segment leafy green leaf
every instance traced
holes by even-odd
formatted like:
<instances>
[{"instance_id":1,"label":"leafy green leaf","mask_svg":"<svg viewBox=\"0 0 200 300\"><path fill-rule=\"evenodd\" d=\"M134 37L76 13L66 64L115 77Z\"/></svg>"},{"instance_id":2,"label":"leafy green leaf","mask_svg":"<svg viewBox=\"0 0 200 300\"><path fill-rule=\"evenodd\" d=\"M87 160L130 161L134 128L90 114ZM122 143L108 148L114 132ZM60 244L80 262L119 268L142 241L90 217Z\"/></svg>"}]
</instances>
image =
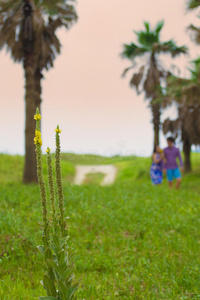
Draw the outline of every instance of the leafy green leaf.
<instances>
[{"instance_id":1,"label":"leafy green leaf","mask_svg":"<svg viewBox=\"0 0 200 300\"><path fill-rule=\"evenodd\" d=\"M43 244L46 246L44 247L48 247L48 240L46 236L43 236L42 238Z\"/></svg>"},{"instance_id":2,"label":"leafy green leaf","mask_svg":"<svg viewBox=\"0 0 200 300\"><path fill-rule=\"evenodd\" d=\"M68 298L71 299L74 293L77 291L79 285L77 282L77 284L70 288L69 289L68 294Z\"/></svg>"},{"instance_id":3,"label":"leafy green leaf","mask_svg":"<svg viewBox=\"0 0 200 300\"><path fill-rule=\"evenodd\" d=\"M55 275L54 270L47 262L48 268L48 272L47 272L49 276L54 283L55 279Z\"/></svg>"},{"instance_id":4,"label":"leafy green leaf","mask_svg":"<svg viewBox=\"0 0 200 300\"><path fill-rule=\"evenodd\" d=\"M69 238L69 236L67 236L61 239L61 247L63 247L65 243L66 243Z\"/></svg>"},{"instance_id":5,"label":"leafy green leaf","mask_svg":"<svg viewBox=\"0 0 200 300\"><path fill-rule=\"evenodd\" d=\"M63 283L61 280L58 280L58 287L62 295L63 299L63 300L67 300L70 298L68 296L69 290Z\"/></svg>"},{"instance_id":6,"label":"leafy green leaf","mask_svg":"<svg viewBox=\"0 0 200 300\"><path fill-rule=\"evenodd\" d=\"M50 247L49 249L48 247L44 253L44 256L46 260L54 258L53 257Z\"/></svg>"},{"instance_id":7,"label":"leafy green leaf","mask_svg":"<svg viewBox=\"0 0 200 300\"><path fill-rule=\"evenodd\" d=\"M54 270L59 276L61 276L62 270L61 271L58 265L57 265L55 261L51 260L48 260L48 263Z\"/></svg>"},{"instance_id":8,"label":"leafy green leaf","mask_svg":"<svg viewBox=\"0 0 200 300\"><path fill-rule=\"evenodd\" d=\"M36 262L36 263L40 268L46 272L48 271L48 268L46 267L47 266L39 262Z\"/></svg>"},{"instance_id":9,"label":"leafy green leaf","mask_svg":"<svg viewBox=\"0 0 200 300\"><path fill-rule=\"evenodd\" d=\"M57 235L53 235L53 243L56 249L58 250L60 247L60 240L58 236Z\"/></svg>"},{"instance_id":10,"label":"leafy green leaf","mask_svg":"<svg viewBox=\"0 0 200 300\"><path fill-rule=\"evenodd\" d=\"M44 256L45 248L43 245L38 245L40 246L37 246L38 249Z\"/></svg>"},{"instance_id":11,"label":"leafy green leaf","mask_svg":"<svg viewBox=\"0 0 200 300\"><path fill-rule=\"evenodd\" d=\"M43 284L47 291L47 294L50 294L47 296L52 296L56 297L57 295L56 289L54 283L50 278L48 275L44 275L43 280Z\"/></svg>"}]
</instances>

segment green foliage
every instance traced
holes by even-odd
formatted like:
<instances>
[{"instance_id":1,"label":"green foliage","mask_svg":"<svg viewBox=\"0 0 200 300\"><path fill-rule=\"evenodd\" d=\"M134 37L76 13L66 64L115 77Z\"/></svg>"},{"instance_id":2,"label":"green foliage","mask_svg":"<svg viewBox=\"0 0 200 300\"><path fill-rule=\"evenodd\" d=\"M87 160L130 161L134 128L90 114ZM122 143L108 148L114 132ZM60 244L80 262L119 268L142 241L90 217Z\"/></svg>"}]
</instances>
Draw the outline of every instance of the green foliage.
<instances>
[{"instance_id":1,"label":"green foliage","mask_svg":"<svg viewBox=\"0 0 200 300\"><path fill-rule=\"evenodd\" d=\"M105 174L98 172L100 173L90 173L86 174L86 177L83 183L86 184L101 184L102 181L105 176Z\"/></svg>"},{"instance_id":2,"label":"green foliage","mask_svg":"<svg viewBox=\"0 0 200 300\"><path fill-rule=\"evenodd\" d=\"M149 50L145 47L138 47L136 44L132 43L130 45L128 44L124 44L124 50L121 55L124 58L134 59L136 57L144 55Z\"/></svg>"},{"instance_id":3,"label":"green foliage","mask_svg":"<svg viewBox=\"0 0 200 300\"><path fill-rule=\"evenodd\" d=\"M165 42L161 42L160 38L160 34L162 29L164 25L164 21L162 20L156 24L155 29L151 30L150 23L146 22L144 22L145 30L138 31L134 31L137 37L137 41L138 45L136 43L124 44L124 49L121 55L123 58L127 58L131 60L146 53L152 54L167 53L171 54L173 58L174 57L182 53L184 54L187 53L187 47L185 46L178 47L174 41L170 40Z\"/></svg>"},{"instance_id":4,"label":"green foliage","mask_svg":"<svg viewBox=\"0 0 200 300\"><path fill-rule=\"evenodd\" d=\"M155 31L157 34L158 35L162 29L164 25L164 20L163 20L159 22L158 22L155 28Z\"/></svg>"},{"instance_id":5,"label":"green foliage","mask_svg":"<svg viewBox=\"0 0 200 300\"><path fill-rule=\"evenodd\" d=\"M135 32L137 36L137 40L140 45L144 46L148 49L151 49L153 43L158 43L159 41L159 33L161 30L164 24L164 21L160 21L156 26L155 30L152 30L151 32L150 25L148 22L144 22L144 24L146 31L135 31Z\"/></svg>"}]
</instances>

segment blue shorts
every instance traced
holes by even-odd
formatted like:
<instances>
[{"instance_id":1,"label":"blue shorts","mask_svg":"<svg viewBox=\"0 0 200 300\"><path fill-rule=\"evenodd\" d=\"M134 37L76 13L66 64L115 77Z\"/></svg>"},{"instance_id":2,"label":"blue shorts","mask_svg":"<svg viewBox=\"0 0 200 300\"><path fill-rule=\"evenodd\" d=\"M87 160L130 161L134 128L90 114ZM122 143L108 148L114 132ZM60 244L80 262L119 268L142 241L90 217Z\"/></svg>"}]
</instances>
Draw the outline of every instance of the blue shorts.
<instances>
[{"instance_id":1,"label":"blue shorts","mask_svg":"<svg viewBox=\"0 0 200 300\"><path fill-rule=\"evenodd\" d=\"M179 168L175 168L177 169L167 169L167 177L168 181L173 181L174 178L177 179L181 178L181 174Z\"/></svg>"}]
</instances>

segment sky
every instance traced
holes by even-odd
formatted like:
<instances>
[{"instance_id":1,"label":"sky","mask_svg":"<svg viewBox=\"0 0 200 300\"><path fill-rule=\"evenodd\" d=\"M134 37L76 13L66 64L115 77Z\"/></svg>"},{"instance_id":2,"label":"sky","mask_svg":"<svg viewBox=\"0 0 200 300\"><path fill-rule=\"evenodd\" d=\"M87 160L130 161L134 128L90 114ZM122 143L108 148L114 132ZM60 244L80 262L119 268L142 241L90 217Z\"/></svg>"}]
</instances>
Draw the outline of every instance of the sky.
<instances>
[{"instance_id":1,"label":"sky","mask_svg":"<svg viewBox=\"0 0 200 300\"><path fill-rule=\"evenodd\" d=\"M143 22L148 20L153 26L164 18L165 24L161 34L161 40L165 41L173 38L178 45L187 45L191 51L188 56L180 56L172 61L169 57L162 57L164 65L175 64L180 68L182 76L188 76L188 62L197 57L200 49L191 41L186 28L191 23L198 25L197 12L186 13L185 0L123 0L103 0L99 1L89 0L79 0L76 6L79 17L78 22L68 31L61 29L58 34L62 44L62 53L56 59L54 68L45 73L45 78L42 83L42 132L44 149L48 146L53 150L55 145L54 138L54 130L58 123L62 129L61 144L62 152L91 153L109 156L117 154L147 156L152 152L153 132L151 121L151 114L147 101L144 101L144 95L138 96L135 91L129 87L130 76L121 79L122 71L131 64L128 60L121 59L120 54L124 43L136 42L135 35L133 31L143 29ZM5 51L0 51L0 97L1 105L0 134L1 138L0 147L0 152L12 154L24 154L24 126L25 122L24 83L24 75L22 65L14 63L10 57ZM162 119L167 117L176 118L176 108L171 108L163 114ZM164 147L166 143L163 135L161 133L161 146Z\"/></svg>"}]
</instances>

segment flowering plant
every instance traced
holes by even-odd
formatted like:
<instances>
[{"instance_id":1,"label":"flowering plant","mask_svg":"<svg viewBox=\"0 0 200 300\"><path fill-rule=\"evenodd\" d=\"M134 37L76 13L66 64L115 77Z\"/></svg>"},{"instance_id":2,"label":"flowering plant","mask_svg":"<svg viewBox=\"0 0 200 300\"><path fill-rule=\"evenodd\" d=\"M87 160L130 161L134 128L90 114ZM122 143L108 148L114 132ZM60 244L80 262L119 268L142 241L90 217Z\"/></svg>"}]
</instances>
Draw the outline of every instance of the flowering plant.
<instances>
[{"instance_id":1,"label":"flowering plant","mask_svg":"<svg viewBox=\"0 0 200 300\"><path fill-rule=\"evenodd\" d=\"M78 283L74 284L74 280L72 260L68 252L69 248L67 243L68 237L68 231L66 227L66 219L64 216L64 201L62 185L62 181L60 159L60 135L61 131L58 125L55 131L56 133L56 156L55 163L57 192L58 198L56 200L53 176L53 171L51 155L51 149L47 147L47 161L48 179L50 195L50 198L52 213L50 218L47 209L46 189L43 178L42 165L42 153L41 148L42 142L40 128L41 115L39 113L39 109L37 109L34 119L36 120L36 129L34 142L36 146L37 162L37 172L40 189L41 198L42 202L43 222L44 227L43 231L42 240L43 244L37 247L44 257L44 263L40 265L45 272L42 283L46 291L47 295L38 299L43 300L67 300L76 299L75 293L78 287Z\"/></svg>"}]
</instances>

